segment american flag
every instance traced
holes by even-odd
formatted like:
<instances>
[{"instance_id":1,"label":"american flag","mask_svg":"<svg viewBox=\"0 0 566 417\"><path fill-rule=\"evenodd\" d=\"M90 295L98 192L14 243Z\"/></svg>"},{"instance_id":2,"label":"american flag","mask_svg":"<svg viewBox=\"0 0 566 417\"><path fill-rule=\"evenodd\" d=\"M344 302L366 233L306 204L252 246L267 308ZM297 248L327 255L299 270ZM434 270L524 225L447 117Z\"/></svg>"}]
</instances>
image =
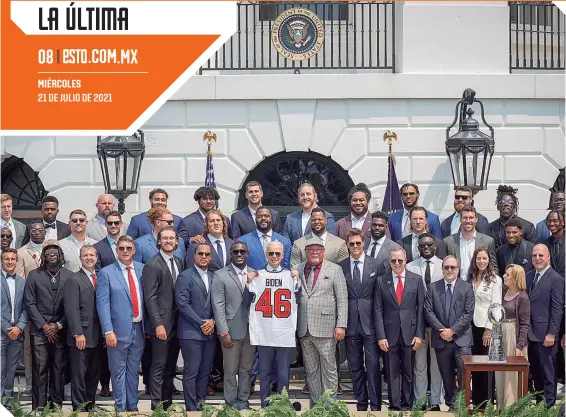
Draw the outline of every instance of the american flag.
<instances>
[{"instance_id":1,"label":"american flag","mask_svg":"<svg viewBox=\"0 0 566 417\"><path fill-rule=\"evenodd\" d=\"M383 202L382 211L390 214L398 210L403 208L403 204L401 198L397 179L395 169L395 163L394 156L389 152L388 161L388 179L384 198Z\"/></svg>"},{"instance_id":2,"label":"american flag","mask_svg":"<svg viewBox=\"0 0 566 417\"><path fill-rule=\"evenodd\" d=\"M206 175L205 180L205 186L207 187L211 187L216 189L215 176L213 163L212 158L212 153L209 145L207 153ZM218 200L216 202L216 208L218 208L219 207Z\"/></svg>"}]
</instances>

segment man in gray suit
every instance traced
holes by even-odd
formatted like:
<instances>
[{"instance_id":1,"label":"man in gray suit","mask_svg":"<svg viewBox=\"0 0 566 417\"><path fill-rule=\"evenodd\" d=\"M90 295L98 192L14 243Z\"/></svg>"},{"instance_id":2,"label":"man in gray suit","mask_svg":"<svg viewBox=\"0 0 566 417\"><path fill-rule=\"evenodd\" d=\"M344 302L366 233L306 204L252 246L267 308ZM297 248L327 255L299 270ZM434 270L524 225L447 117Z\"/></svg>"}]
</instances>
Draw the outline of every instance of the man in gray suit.
<instances>
[{"instance_id":1,"label":"man in gray suit","mask_svg":"<svg viewBox=\"0 0 566 417\"><path fill-rule=\"evenodd\" d=\"M249 401L251 378L251 371L254 359L255 347L250 344L249 327L248 329L249 309L252 299L246 285L248 274L255 274L255 270L247 266L248 248L244 242L234 242L230 248L231 264L215 272L213 277L211 293L214 316L222 346L224 369L224 398L227 405L240 410L250 410Z\"/></svg>"},{"instance_id":2,"label":"man in gray suit","mask_svg":"<svg viewBox=\"0 0 566 417\"><path fill-rule=\"evenodd\" d=\"M82 264L79 251L83 244L95 245L96 241L86 235L86 230L88 222L87 220L86 213L80 209L76 209L71 212L69 218L69 224L71 231L71 235L59 241L59 244L64 254L65 268L75 273L81 269Z\"/></svg>"},{"instance_id":3,"label":"man in gray suit","mask_svg":"<svg viewBox=\"0 0 566 417\"><path fill-rule=\"evenodd\" d=\"M23 277L16 275L15 271L17 258L17 253L15 249L10 248L3 251L1 255L2 271L2 291L0 299L1 313L1 345L0 350L1 354L0 369L0 394L2 398L2 404L10 410L12 405L10 399L13 393L13 384L16 370L21 354L23 347L24 328L26 327L27 319L28 315L24 305L24 293L25 281Z\"/></svg>"},{"instance_id":4,"label":"man in gray suit","mask_svg":"<svg viewBox=\"0 0 566 417\"><path fill-rule=\"evenodd\" d=\"M434 349L430 346L431 334L431 326L425 321L425 332L421 347L415 352L413 384L415 401L419 401L422 397L426 396L428 385L428 371L429 365L427 355L430 350L430 384L431 388L430 401L430 411L440 411L441 398L442 392L442 381ZM418 245L420 257L407 264L406 270L422 277L427 292L432 283L443 279L442 266L442 260L436 256L437 247L435 237L431 234L427 232L420 235Z\"/></svg>"},{"instance_id":5,"label":"man in gray suit","mask_svg":"<svg viewBox=\"0 0 566 417\"><path fill-rule=\"evenodd\" d=\"M452 364L456 363L458 382L458 386L462 388L462 355L471 355L471 348L473 341L471 324L475 306L475 298L473 286L469 283L458 278L459 266L457 259L449 254L443 261L442 266L444 279L431 284L427 293L425 301L425 317L431 328L431 345L435 350L439 368L444 387L446 404L453 412L456 392L456 388Z\"/></svg>"},{"instance_id":6,"label":"man in gray suit","mask_svg":"<svg viewBox=\"0 0 566 417\"><path fill-rule=\"evenodd\" d=\"M107 230L105 224L105 219L114 209L114 204L113 197L108 194L103 194L98 197L96 205L97 210L97 214L89 219L86 231L86 235L97 242L103 239L107 236Z\"/></svg>"},{"instance_id":7,"label":"man in gray suit","mask_svg":"<svg viewBox=\"0 0 566 417\"><path fill-rule=\"evenodd\" d=\"M1 194L0 199L1 208L0 215L2 221L0 222L2 227L8 227L12 233L13 239L10 245L11 248L15 249L19 249L22 245L23 238L26 233L26 226L21 222L12 218L12 197L7 194Z\"/></svg>"},{"instance_id":8,"label":"man in gray suit","mask_svg":"<svg viewBox=\"0 0 566 417\"><path fill-rule=\"evenodd\" d=\"M389 263L389 257L390 251L394 248L400 248L400 245L399 245L386 236L389 218L388 214L382 211L377 211L372 214L370 229L371 239L365 241L364 251L366 255L375 258L379 266L378 272L378 276L384 275L392 270Z\"/></svg>"},{"instance_id":9,"label":"man in gray suit","mask_svg":"<svg viewBox=\"0 0 566 417\"><path fill-rule=\"evenodd\" d=\"M344 340L348 313L348 301L347 286L344 274L341 267L324 259L325 245L320 238L313 236L305 244L307 260L299 264L297 268L302 287L302 293L298 300L298 316L297 331L302 349L307 380L312 404L316 404L323 392L330 389L336 394L338 386L338 377L335 356L336 341Z\"/></svg>"},{"instance_id":10,"label":"man in gray suit","mask_svg":"<svg viewBox=\"0 0 566 417\"><path fill-rule=\"evenodd\" d=\"M467 280L468 271L470 266L474 263L473 254L476 248L484 248L488 250L490 255L490 261L493 267L495 274L498 274L498 268L495 244L494 240L490 236L477 232L476 227L478 220L476 209L472 206L465 206L461 212L461 230L459 233L449 236L444 239L444 243L446 244L447 254L456 257L457 261L460 266L460 278Z\"/></svg>"}]
</instances>

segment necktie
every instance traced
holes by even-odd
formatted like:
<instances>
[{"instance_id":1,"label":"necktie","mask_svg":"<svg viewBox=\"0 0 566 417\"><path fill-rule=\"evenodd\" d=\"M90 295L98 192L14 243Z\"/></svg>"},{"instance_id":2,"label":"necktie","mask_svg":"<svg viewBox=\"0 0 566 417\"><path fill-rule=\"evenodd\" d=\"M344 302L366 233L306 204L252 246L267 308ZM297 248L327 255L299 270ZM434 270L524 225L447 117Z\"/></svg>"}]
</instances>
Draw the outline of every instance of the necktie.
<instances>
[{"instance_id":1,"label":"necktie","mask_svg":"<svg viewBox=\"0 0 566 417\"><path fill-rule=\"evenodd\" d=\"M378 242L376 241L375 241L372 246L371 252L370 256L373 258L375 258L376 250Z\"/></svg>"},{"instance_id":2,"label":"necktie","mask_svg":"<svg viewBox=\"0 0 566 417\"><path fill-rule=\"evenodd\" d=\"M447 285L445 301L445 321L444 325L446 326L450 326L449 320L451 303L452 299L452 285L453 284L449 283Z\"/></svg>"},{"instance_id":3,"label":"necktie","mask_svg":"<svg viewBox=\"0 0 566 417\"><path fill-rule=\"evenodd\" d=\"M96 287L96 282L97 284L96 277L95 273L92 273L91 276L92 282L95 289Z\"/></svg>"},{"instance_id":4,"label":"necktie","mask_svg":"<svg viewBox=\"0 0 566 417\"><path fill-rule=\"evenodd\" d=\"M55 223L49 224L45 223L44 226L45 230L46 229L50 228L55 229Z\"/></svg>"},{"instance_id":5,"label":"necktie","mask_svg":"<svg viewBox=\"0 0 566 417\"><path fill-rule=\"evenodd\" d=\"M411 234L410 221L410 220L407 213L405 224L403 230L403 237L405 237L410 234Z\"/></svg>"},{"instance_id":6,"label":"necktie","mask_svg":"<svg viewBox=\"0 0 566 417\"><path fill-rule=\"evenodd\" d=\"M541 274L537 272L534 279L533 283L531 287L531 293L532 291L535 287L539 280L541 276Z\"/></svg>"},{"instance_id":7,"label":"necktie","mask_svg":"<svg viewBox=\"0 0 566 417\"><path fill-rule=\"evenodd\" d=\"M262 237L262 245L264 253L267 249L268 241L267 243L268 236L267 234L263 234Z\"/></svg>"},{"instance_id":8,"label":"necktie","mask_svg":"<svg viewBox=\"0 0 566 417\"><path fill-rule=\"evenodd\" d=\"M401 276L397 276L398 282L397 286L396 291L397 300L399 304L400 305L402 301L403 289L403 285L402 278Z\"/></svg>"},{"instance_id":9,"label":"necktie","mask_svg":"<svg viewBox=\"0 0 566 417\"><path fill-rule=\"evenodd\" d=\"M558 266L560 263L561 256L565 255L561 249L561 243L558 239L554 241L553 245L553 249L551 250L552 264L553 269L557 270Z\"/></svg>"},{"instance_id":10,"label":"necktie","mask_svg":"<svg viewBox=\"0 0 566 417\"><path fill-rule=\"evenodd\" d=\"M307 280L308 286L309 284L309 288L312 292L312 288L314 287L314 274L316 267L312 266L313 267L309 266L306 268L310 268L310 271Z\"/></svg>"},{"instance_id":11,"label":"necktie","mask_svg":"<svg viewBox=\"0 0 566 417\"><path fill-rule=\"evenodd\" d=\"M431 279L430 262L431 262L430 260L426 260L426 267L424 276L426 285L428 289L428 287L431 283Z\"/></svg>"},{"instance_id":12,"label":"necktie","mask_svg":"<svg viewBox=\"0 0 566 417\"><path fill-rule=\"evenodd\" d=\"M361 287L361 276L359 266L360 261L356 260L355 262L354 260L353 277L353 282L357 292L359 292L359 291Z\"/></svg>"},{"instance_id":13,"label":"necktie","mask_svg":"<svg viewBox=\"0 0 566 417\"><path fill-rule=\"evenodd\" d=\"M171 268L171 272L174 284L176 282L177 276L177 271L175 267L174 259L172 256L170 259Z\"/></svg>"},{"instance_id":14,"label":"necktie","mask_svg":"<svg viewBox=\"0 0 566 417\"><path fill-rule=\"evenodd\" d=\"M221 243L218 239L216 242L216 250L222 264L224 267L225 262L224 261L224 255Z\"/></svg>"},{"instance_id":15,"label":"necktie","mask_svg":"<svg viewBox=\"0 0 566 417\"><path fill-rule=\"evenodd\" d=\"M6 278L10 278L15 279L15 274L9 275L11 274L6 274Z\"/></svg>"},{"instance_id":16,"label":"necktie","mask_svg":"<svg viewBox=\"0 0 566 417\"><path fill-rule=\"evenodd\" d=\"M128 278L130 294L132 301L133 310L133 314L134 318L138 317L139 315L139 309L137 293L135 285L133 276L131 271L132 267L127 267L128 274Z\"/></svg>"}]
</instances>

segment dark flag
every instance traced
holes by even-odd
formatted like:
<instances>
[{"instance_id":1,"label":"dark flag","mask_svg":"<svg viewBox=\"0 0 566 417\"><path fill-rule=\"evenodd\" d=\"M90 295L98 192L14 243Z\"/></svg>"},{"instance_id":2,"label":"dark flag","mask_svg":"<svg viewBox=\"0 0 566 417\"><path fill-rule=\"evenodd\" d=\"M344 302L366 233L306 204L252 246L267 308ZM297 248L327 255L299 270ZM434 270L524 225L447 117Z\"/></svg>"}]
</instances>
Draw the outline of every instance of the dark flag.
<instances>
[{"instance_id":1,"label":"dark flag","mask_svg":"<svg viewBox=\"0 0 566 417\"><path fill-rule=\"evenodd\" d=\"M388 160L388 179L382 207L382 211L390 214L398 210L403 208L400 192L395 170L395 158L392 152L392 141L397 139L396 134L388 131L384 135L384 140L388 142L389 147Z\"/></svg>"},{"instance_id":2,"label":"dark flag","mask_svg":"<svg viewBox=\"0 0 566 417\"><path fill-rule=\"evenodd\" d=\"M216 134L210 132L210 131L206 133L205 132L203 140L206 140L208 145L206 169L205 182L204 186L209 187L216 189L215 176L213 162L213 155L211 149L212 140L216 141ZM216 208L219 208L218 199L216 202Z\"/></svg>"}]
</instances>

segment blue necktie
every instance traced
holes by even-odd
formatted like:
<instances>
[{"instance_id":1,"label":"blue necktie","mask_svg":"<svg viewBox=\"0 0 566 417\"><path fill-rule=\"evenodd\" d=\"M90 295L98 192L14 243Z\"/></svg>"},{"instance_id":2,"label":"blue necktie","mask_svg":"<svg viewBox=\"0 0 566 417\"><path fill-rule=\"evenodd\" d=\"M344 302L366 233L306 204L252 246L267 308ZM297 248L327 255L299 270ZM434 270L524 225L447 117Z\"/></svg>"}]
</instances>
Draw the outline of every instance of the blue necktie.
<instances>
[{"instance_id":1,"label":"blue necktie","mask_svg":"<svg viewBox=\"0 0 566 417\"><path fill-rule=\"evenodd\" d=\"M218 241L217 239L216 244L217 253L220 259L223 268L224 264L224 257L223 250L221 244L219 240Z\"/></svg>"},{"instance_id":2,"label":"blue necktie","mask_svg":"<svg viewBox=\"0 0 566 417\"><path fill-rule=\"evenodd\" d=\"M360 261L356 260L354 263L353 275L353 279L354 287L358 293L361 287L361 276L359 266Z\"/></svg>"}]
</instances>

